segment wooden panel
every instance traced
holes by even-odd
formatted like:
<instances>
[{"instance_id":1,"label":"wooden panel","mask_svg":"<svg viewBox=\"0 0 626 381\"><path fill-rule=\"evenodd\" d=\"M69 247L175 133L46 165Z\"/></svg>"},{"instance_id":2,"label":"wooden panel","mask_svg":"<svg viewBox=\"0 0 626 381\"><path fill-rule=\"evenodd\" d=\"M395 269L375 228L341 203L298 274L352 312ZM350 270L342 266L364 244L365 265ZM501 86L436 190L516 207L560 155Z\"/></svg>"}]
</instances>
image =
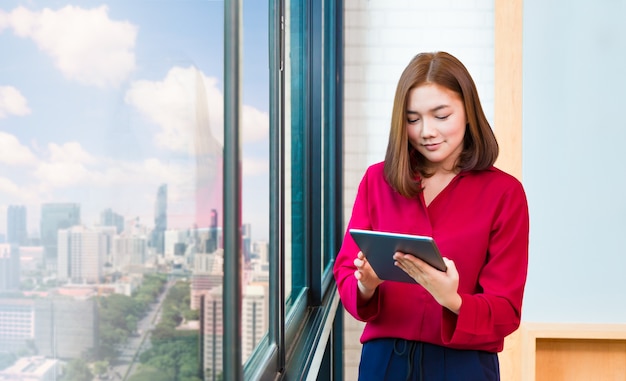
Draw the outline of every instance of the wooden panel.
<instances>
[{"instance_id":1,"label":"wooden panel","mask_svg":"<svg viewBox=\"0 0 626 381\"><path fill-rule=\"evenodd\" d=\"M494 0L494 7L494 83L494 123L493 128L499 143L500 151L496 166L521 180L522 173L522 34L523 0ZM519 330L506 338L504 349L499 355L501 375L502 381L521 381L521 343Z\"/></svg>"},{"instance_id":2,"label":"wooden panel","mask_svg":"<svg viewBox=\"0 0 626 381\"><path fill-rule=\"evenodd\" d=\"M520 329L505 338L504 350L498 354L500 365L501 381L515 381L521 379L521 338Z\"/></svg>"},{"instance_id":3,"label":"wooden panel","mask_svg":"<svg viewBox=\"0 0 626 381\"><path fill-rule=\"evenodd\" d=\"M578 339L537 339L536 346L536 381L559 381L592 380L615 381L626 381L626 340L600 340Z\"/></svg>"},{"instance_id":4,"label":"wooden panel","mask_svg":"<svg viewBox=\"0 0 626 381\"><path fill-rule=\"evenodd\" d=\"M626 381L626 324L551 323L526 323L522 325L521 334L522 364L521 369L523 381L551 380L558 381L562 380L573 381L582 380L615 381Z\"/></svg>"},{"instance_id":5,"label":"wooden panel","mask_svg":"<svg viewBox=\"0 0 626 381\"><path fill-rule=\"evenodd\" d=\"M494 39L495 49L494 124L493 128L500 146L500 153L496 166L509 173L521 180L522 174L522 38L523 0L495 0L494 5Z\"/></svg>"}]
</instances>

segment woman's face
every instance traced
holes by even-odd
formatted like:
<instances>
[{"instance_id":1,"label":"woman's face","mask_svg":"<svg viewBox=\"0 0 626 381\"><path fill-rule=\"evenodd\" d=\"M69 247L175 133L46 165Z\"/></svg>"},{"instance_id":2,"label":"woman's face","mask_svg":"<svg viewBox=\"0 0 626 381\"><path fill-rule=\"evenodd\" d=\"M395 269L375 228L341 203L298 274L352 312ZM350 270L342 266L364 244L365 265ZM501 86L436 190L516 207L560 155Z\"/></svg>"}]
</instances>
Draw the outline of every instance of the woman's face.
<instances>
[{"instance_id":1,"label":"woman's face","mask_svg":"<svg viewBox=\"0 0 626 381\"><path fill-rule=\"evenodd\" d=\"M463 143L467 120L462 99L457 93L436 84L428 83L412 89L408 94L407 103L406 125L409 142L419 153L425 157L430 168L436 172L443 170L448 172L454 170L456 161L463 149Z\"/></svg>"}]
</instances>

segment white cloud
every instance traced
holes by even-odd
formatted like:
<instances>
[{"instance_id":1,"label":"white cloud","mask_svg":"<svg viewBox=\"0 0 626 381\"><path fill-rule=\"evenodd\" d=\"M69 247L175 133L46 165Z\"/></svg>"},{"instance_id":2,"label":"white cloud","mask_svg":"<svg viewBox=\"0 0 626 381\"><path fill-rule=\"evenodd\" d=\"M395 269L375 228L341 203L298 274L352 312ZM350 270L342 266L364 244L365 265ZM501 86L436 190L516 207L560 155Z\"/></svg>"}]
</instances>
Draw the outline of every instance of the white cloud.
<instances>
[{"instance_id":1,"label":"white cloud","mask_svg":"<svg viewBox=\"0 0 626 381\"><path fill-rule=\"evenodd\" d=\"M185 166L167 164L155 158L150 158L140 162L121 162L123 161L108 162L101 178L103 186L114 188L119 187L123 188L126 187L145 186L156 191L156 187L161 183L168 183L175 187L182 183L191 181L191 167L186 168Z\"/></svg>"},{"instance_id":2,"label":"white cloud","mask_svg":"<svg viewBox=\"0 0 626 381\"><path fill-rule=\"evenodd\" d=\"M244 157L242 164L242 175L247 177L248 176L267 175L269 172L269 159L263 159Z\"/></svg>"},{"instance_id":3,"label":"white cloud","mask_svg":"<svg viewBox=\"0 0 626 381\"><path fill-rule=\"evenodd\" d=\"M4 29L8 27L9 23L9 16L6 12L1 9L0 10L0 31L1 33Z\"/></svg>"},{"instance_id":4,"label":"white cloud","mask_svg":"<svg viewBox=\"0 0 626 381\"><path fill-rule=\"evenodd\" d=\"M181 192L186 193L182 197L190 197L184 189L193 188L194 174L194 163L190 162L168 163L155 158L150 158L140 162L121 161L113 159L95 157L84 150L78 142L69 142L60 145L52 143L48 145L48 150L38 164L33 174L38 183L39 192L43 193L61 189L80 188L88 189L92 192L113 192L123 199L125 194L137 194L137 189L156 189L159 184L164 183L170 184L171 195L176 196Z\"/></svg>"},{"instance_id":5,"label":"white cloud","mask_svg":"<svg viewBox=\"0 0 626 381\"><path fill-rule=\"evenodd\" d=\"M269 116L267 112L263 112L250 106L244 105L242 107L242 126L243 130L242 134L242 138L244 142L258 141L268 137L269 131Z\"/></svg>"},{"instance_id":6,"label":"white cloud","mask_svg":"<svg viewBox=\"0 0 626 381\"><path fill-rule=\"evenodd\" d=\"M135 67L135 58L134 49L138 28L127 21L114 21L109 18L107 5L96 8L88 9L68 5L58 10L44 9L38 12L33 12L21 6L8 13L0 14L0 29L3 24L11 27L16 35L33 40L40 49L51 56L57 68L68 78L86 85L92 85L100 87L117 86L126 80Z\"/></svg>"},{"instance_id":7,"label":"white cloud","mask_svg":"<svg viewBox=\"0 0 626 381\"><path fill-rule=\"evenodd\" d=\"M223 97L217 86L217 80L205 76L192 67L187 68L173 67L162 81L155 82L144 80L133 82L125 97L125 101L137 109L144 117L157 125L160 129L155 138L155 143L160 147L175 152L185 152L191 154L195 152L196 135L199 135L198 125L203 124L208 127L212 135L205 138L217 142L221 147L223 139L222 123L223 117ZM202 104L206 104L205 109L196 107Z\"/></svg>"},{"instance_id":8,"label":"white cloud","mask_svg":"<svg viewBox=\"0 0 626 381\"><path fill-rule=\"evenodd\" d=\"M37 159L36 158L29 148L21 144L15 136L4 132L0 132L0 154L0 163L12 165L31 165L35 163Z\"/></svg>"},{"instance_id":9,"label":"white cloud","mask_svg":"<svg viewBox=\"0 0 626 381\"><path fill-rule=\"evenodd\" d=\"M4 177L0 177L0 193L3 193L15 196L20 194L19 189L17 185L10 180Z\"/></svg>"},{"instance_id":10,"label":"white cloud","mask_svg":"<svg viewBox=\"0 0 626 381\"><path fill-rule=\"evenodd\" d=\"M43 189L65 188L88 184L95 185L100 182L98 178L98 174L90 172L83 164L75 162L41 162L36 170L34 174L43 184Z\"/></svg>"},{"instance_id":11,"label":"white cloud","mask_svg":"<svg viewBox=\"0 0 626 381\"><path fill-rule=\"evenodd\" d=\"M48 147L50 152L50 161L54 162L87 163L93 163L97 160L93 156L86 152L78 142L69 142L62 145L58 145L54 143L50 143Z\"/></svg>"},{"instance_id":12,"label":"white cloud","mask_svg":"<svg viewBox=\"0 0 626 381\"><path fill-rule=\"evenodd\" d=\"M160 130L155 137L155 143L160 147L175 152L194 153L208 148L198 146L198 141L204 141L213 151L215 143L220 150L223 145L223 95L216 78L208 77L193 67L186 68L172 67L162 81L157 82L144 80L133 82L126 94L125 101L136 108L143 116L158 126ZM242 109L242 140L246 143L268 138L269 124L269 117L267 113L246 105ZM206 131L210 131L211 136L205 135Z\"/></svg>"},{"instance_id":13,"label":"white cloud","mask_svg":"<svg viewBox=\"0 0 626 381\"><path fill-rule=\"evenodd\" d=\"M30 109L28 108L26 98L21 94L19 90L11 86L0 86L0 119L4 118L10 115L17 115L21 116L26 115L30 113Z\"/></svg>"},{"instance_id":14,"label":"white cloud","mask_svg":"<svg viewBox=\"0 0 626 381\"><path fill-rule=\"evenodd\" d=\"M86 166L97 163L97 159L85 151L78 142L68 142L61 145L54 143L48 143L48 151L44 154L48 156L40 161L34 173L35 177L39 179L42 188L48 190L58 188L64 188L83 185L94 185L102 183L101 174L96 171L91 170Z\"/></svg>"}]
</instances>

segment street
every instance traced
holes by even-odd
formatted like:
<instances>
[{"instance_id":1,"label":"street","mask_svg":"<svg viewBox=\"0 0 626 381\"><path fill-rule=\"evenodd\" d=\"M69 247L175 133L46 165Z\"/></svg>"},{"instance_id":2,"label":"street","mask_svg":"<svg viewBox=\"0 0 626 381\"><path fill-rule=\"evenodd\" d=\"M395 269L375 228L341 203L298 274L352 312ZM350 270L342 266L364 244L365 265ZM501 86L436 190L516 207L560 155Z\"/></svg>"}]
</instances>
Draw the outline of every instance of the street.
<instances>
[{"instance_id":1,"label":"street","mask_svg":"<svg viewBox=\"0 0 626 381\"><path fill-rule=\"evenodd\" d=\"M139 360L139 356L149 343L149 338L152 331L158 322L160 316L161 308L163 302L170 289L176 280L169 280L166 284L163 292L158 297L156 302L152 304L148 312L137 324L137 331L139 335L129 337L125 345L119 349L119 353L118 357L110 367L109 375L109 379L123 381L129 378L134 373L137 364Z\"/></svg>"}]
</instances>

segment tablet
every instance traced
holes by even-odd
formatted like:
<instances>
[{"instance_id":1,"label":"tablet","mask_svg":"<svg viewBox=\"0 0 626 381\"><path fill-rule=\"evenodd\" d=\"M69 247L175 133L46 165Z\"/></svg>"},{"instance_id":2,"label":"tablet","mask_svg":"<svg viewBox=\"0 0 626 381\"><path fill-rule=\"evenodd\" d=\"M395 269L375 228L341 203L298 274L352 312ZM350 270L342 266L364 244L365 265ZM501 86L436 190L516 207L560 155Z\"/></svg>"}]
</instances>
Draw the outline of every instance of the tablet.
<instances>
[{"instance_id":1,"label":"tablet","mask_svg":"<svg viewBox=\"0 0 626 381\"><path fill-rule=\"evenodd\" d=\"M412 283L416 283L414 279L394 264L393 254L398 251L413 255L421 259L437 269L445 272L447 268L439 251L432 237L375 231L355 229L350 229L349 232L356 243L378 276L382 280L389 280Z\"/></svg>"}]
</instances>

